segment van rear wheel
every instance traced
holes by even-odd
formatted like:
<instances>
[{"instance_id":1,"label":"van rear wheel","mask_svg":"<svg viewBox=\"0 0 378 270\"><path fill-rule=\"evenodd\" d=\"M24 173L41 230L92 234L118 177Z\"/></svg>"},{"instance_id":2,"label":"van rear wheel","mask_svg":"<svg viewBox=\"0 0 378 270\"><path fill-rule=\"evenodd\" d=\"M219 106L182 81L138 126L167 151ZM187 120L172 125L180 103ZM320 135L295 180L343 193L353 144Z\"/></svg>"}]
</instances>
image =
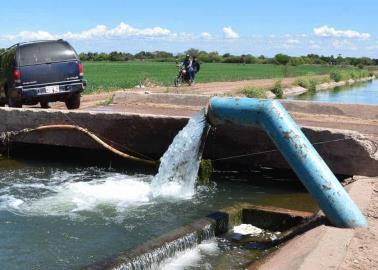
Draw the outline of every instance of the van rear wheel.
<instances>
[{"instance_id":1,"label":"van rear wheel","mask_svg":"<svg viewBox=\"0 0 378 270\"><path fill-rule=\"evenodd\" d=\"M9 107L18 108L22 108L22 100L11 98L13 97L8 97L8 105Z\"/></svg>"},{"instance_id":2,"label":"van rear wheel","mask_svg":"<svg viewBox=\"0 0 378 270\"><path fill-rule=\"evenodd\" d=\"M44 101L40 102L40 104L41 108L46 109L50 108L49 103L45 101Z\"/></svg>"},{"instance_id":3,"label":"van rear wheel","mask_svg":"<svg viewBox=\"0 0 378 270\"><path fill-rule=\"evenodd\" d=\"M81 98L80 93L75 93L71 95L70 95L68 99L65 102L67 109L78 109L80 106L80 100Z\"/></svg>"}]
</instances>

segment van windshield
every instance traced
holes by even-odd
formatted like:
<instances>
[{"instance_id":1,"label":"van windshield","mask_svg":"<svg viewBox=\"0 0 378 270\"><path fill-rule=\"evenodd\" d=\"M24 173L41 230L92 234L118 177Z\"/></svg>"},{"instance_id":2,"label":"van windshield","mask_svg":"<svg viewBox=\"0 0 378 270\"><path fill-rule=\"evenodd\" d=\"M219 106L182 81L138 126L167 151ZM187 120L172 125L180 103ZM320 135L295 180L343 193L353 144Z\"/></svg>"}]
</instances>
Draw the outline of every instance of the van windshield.
<instances>
[{"instance_id":1,"label":"van windshield","mask_svg":"<svg viewBox=\"0 0 378 270\"><path fill-rule=\"evenodd\" d=\"M36 43L24 45L20 46L19 65L23 66L48 63L59 62L64 61L77 60L77 56L75 52L69 44L65 42L44 42L40 43Z\"/></svg>"}]
</instances>

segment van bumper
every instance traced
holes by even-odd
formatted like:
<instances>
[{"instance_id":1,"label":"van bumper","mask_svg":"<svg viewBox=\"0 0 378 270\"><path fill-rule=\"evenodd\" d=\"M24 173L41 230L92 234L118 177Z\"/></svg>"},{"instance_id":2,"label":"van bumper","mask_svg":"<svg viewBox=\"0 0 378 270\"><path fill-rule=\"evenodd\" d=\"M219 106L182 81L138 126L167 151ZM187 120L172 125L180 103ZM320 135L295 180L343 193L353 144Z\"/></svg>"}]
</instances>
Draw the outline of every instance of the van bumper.
<instances>
[{"instance_id":1,"label":"van bumper","mask_svg":"<svg viewBox=\"0 0 378 270\"><path fill-rule=\"evenodd\" d=\"M23 102L23 104L29 104L27 103L34 104L43 101L51 102L56 101L63 101L68 98L71 94L81 92L85 89L86 83L85 79L83 81L72 83L57 85L51 88L51 86L27 87L19 86L9 90L8 94L15 99L21 99Z\"/></svg>"}]
</instances>

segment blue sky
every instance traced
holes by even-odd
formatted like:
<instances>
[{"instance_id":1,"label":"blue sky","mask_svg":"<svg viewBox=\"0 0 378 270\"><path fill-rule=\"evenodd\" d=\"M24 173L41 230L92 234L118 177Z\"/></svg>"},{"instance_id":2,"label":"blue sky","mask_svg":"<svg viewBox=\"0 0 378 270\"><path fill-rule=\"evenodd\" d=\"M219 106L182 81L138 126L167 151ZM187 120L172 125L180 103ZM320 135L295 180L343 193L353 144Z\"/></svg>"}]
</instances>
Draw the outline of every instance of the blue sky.
<instances>
[{"instance_id":1,"label":"blue sky","mask_svg":"<svg viewBox=\"0 0 378 270\"><path fill-rule=\"evenodd\" d=\"M280 1L234 0L230 1L218 0L193 0L189 1L173 0L148 1L144 0L132 1L124 0L90 1L86 0L76 1L19 0L2 2L2 16L0 16L0 47L7 47L17 42L26 40L63 38L69 40L78 51L124 51L135 52L143 50L164 50L174 52L181 52L191 47L212 51L229 52L237 54L248 53L256 55L264 54L270 56L280 52L296 55L311 53L334 55L341 54L347 56L368 56L378 58L378 2L374 0L351 1L347 0L304 0Z\"/></svg>"}]
</instances>

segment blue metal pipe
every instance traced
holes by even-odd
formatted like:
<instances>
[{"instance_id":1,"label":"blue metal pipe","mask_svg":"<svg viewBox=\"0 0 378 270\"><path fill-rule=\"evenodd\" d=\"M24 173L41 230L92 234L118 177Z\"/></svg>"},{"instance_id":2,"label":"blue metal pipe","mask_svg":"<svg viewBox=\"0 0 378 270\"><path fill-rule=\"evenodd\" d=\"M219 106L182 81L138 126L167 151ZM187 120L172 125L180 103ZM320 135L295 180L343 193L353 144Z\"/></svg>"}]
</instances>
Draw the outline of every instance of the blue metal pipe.
<instances>
[{"instance_id":1,"label":"blue metal pipe","mask_svg":"<svg viewBox=\"0 0 378 270\"><path fill-rule=\"evenodd\" d=\"M316 200L321 208L333 225L340 227L368 227L367 220L320 156L282 105L277 100L265 100L245 98L223 98L215 97L210 100L207 112L207 117L211 125L216 125L228 123L245 126L259 127L265 130L307 189Z\"/></svg>"}]
</instances>

